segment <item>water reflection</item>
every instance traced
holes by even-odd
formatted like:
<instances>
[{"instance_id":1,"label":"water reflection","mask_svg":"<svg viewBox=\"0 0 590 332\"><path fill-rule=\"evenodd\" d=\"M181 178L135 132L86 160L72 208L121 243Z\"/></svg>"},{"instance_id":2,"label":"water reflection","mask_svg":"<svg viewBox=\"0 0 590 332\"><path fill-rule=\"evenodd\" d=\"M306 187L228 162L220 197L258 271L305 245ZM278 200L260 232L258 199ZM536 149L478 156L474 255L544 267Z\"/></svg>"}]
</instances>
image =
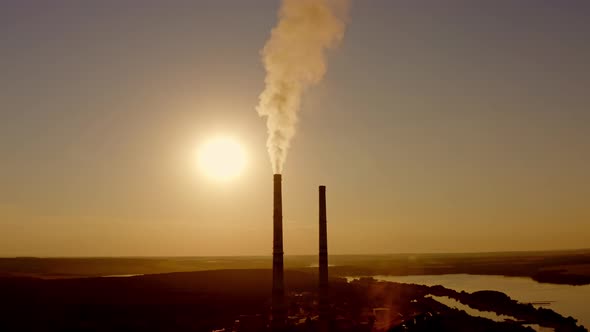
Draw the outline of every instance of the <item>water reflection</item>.
<instances>
[{"instance_id":1,"label":"water reflection","mask_svg":"<svg viewBox=\"0 0 590 332\"><path fill-rule=\"evenodd\" d=\"M579 324L590 327L590 307L586 304L590 296L590 285L578 286L547 284L540 283L528 278L482 275L450 274L448 275L391 276L373 276L378 280L419 284L430 286L439 285L459 291L463 290L470 293L483 290L494 290L502 292L514 299L524 303L544 303L538 306L549 308L566 317L571 316L578 320Z\"/></svg>"},{"instance_id":2,"label":"water reflection","mask_svg":"<svg viewBox=\"0 0 590 332\"><path fill-rule=\"evenodd\" d=\"M498 322L502 322L506 320L511 320L518 321L515 317L503 315L499 315L493 312L483 311L478 310L470 307L454 299L446 297L442 297L429 295L428 297L430 297L437 301L446 305L449 307L464 311L468 314L472 316L486 318ZM532 327L535 331L542 332L552 332L555 330L553 328L543 327L536 324L527 324L523 326Z\"/></svg>"}]
</instances>

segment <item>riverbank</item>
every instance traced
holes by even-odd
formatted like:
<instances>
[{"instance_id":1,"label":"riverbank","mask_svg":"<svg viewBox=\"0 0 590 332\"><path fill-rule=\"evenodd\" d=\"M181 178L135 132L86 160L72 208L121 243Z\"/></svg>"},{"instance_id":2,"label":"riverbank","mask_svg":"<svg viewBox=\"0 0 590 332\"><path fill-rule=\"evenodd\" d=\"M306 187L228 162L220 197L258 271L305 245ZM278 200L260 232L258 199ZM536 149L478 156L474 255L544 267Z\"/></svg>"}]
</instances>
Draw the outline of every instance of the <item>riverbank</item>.
<instances>
[{"instance_id":1,"label":"riverbank","mask_svg":"<svg viewBox=\"0 0 590 332\"><path fill-rule=\"evenodd\" d=\"M530 304L535 307L550 309L566 317L571 316L576 319L584 326L590 326L590 309L587 305L587 300L590 296L590 285L579 286L548 284L541 284L529 278L480 275L454 274L450 275L391 276L374 276L375 279L383 281L431 286L441 285L458 292L474 293L489 290L498 291L523 304Z\"/></svg>"},{"instance_id":2,"label":"riverbank","mask_svg":"<svg viewBox=\"0 0 590 332\"><path fill-rule=\"evenodd\" d=\"M272 270L246 270L242 269L176 273L112 278L45 279L31 278L0 278L0 309L4 317L0 322L0 331L18 331L111 330L121 327L127 331L210 331L214 329L230 327L241 317L258 317L264 321L270 311ZM578 332L587 331L573 320L551 310L520 303L499 292L460 292L444 287L378 281L371 278L348 282L341 278L332 278L330 282L331 298L331 310L337 323L351 328L334 331L366 331L367 324L381 324L391 331L435 331L446 332L501 331L530 332L530 325L550 326L557 332L573 331ZM304 320L317 314L317 275L287 269L285 276L289 316ZM472 316L435 300L431 296L449 296L473 306L507 314L519 320L498 321Z\"/></svg>"}]
</instances>

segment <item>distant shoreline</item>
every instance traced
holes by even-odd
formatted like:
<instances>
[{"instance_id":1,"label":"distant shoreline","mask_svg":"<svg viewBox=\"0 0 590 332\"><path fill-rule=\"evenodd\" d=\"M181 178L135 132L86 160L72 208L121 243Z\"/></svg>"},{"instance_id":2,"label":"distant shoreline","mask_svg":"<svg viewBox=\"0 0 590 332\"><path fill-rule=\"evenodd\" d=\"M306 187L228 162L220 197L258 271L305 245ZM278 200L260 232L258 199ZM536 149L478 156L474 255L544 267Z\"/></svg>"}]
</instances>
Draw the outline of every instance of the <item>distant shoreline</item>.
<instances>
[{"instance_id":1,"label":"distant shoreline","mask_svg":"<svg viewBox=\"0 0 590 332\"><path fill-rule=\"evenodd\" d=\"M330 275L343 277L354 275L374 276L379 275L395 275L399 276L418 275L465 274L480 275L498 275L510 277L526 277L541 283L576 285L590 284L590 249L542 252L527 252L428 254L350 255L329 255ZM0 258L0 276L27 277L54 279L124 275L136 275L213 270L242 269L269 269L271 265L271 256L249 257L245 256L229 257L150 257L134 258L130 257L94 258ZM317 263L317 257L313 255L285 256L285 269L313 272Z\"/></svg>"},{"instance_id":2,"label":"distant shoreline","mask_svg":"<svg viewBox=\"0 0 590 332\"><path fill-rule=\"evenodd\" d=\"M385 256L432 255L448 256L463 255L474 255L478 256L485 255L491 255L495 256L500 255L540 254L563 253L586 253L590 254L590 248L576 248L572 249L540 250L519 250L497 251L441 252L400 252L378 253L367 253L331 254L330 257L361 256ZM267 258L272 256L270 254L266 255L189 255L191 256L179 255L174 256L166 255L154 255L150 256L138 255L104 256L13 256L4 256L0 255L0 259L202 259L219 258L223 259L232 258L242 259L255 258ZM309 252L308 254L285 254L285 257L314 257L317 255Z\"/></svg>"}]
</instances>

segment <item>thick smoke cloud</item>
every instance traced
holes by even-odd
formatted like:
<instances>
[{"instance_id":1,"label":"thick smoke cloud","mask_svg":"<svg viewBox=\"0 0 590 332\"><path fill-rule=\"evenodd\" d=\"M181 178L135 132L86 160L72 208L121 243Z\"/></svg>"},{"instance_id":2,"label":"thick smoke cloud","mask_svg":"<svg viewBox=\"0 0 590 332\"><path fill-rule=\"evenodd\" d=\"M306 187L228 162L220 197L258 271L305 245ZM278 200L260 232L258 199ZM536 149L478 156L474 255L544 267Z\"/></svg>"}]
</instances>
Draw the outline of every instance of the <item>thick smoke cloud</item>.
<instances>
[{"instance_id":1,"label":"thick smoke cloud","mask_svg":"<svg viewBox=\"0 0 590 332\"><path fill-rule=\"evenodd\" d=\"M260 100L257 110L260 116L265 117L267 121L268 137L267 145L274 173L281 173L290 146L290 142L296 132L297 114L300 107L302 95L307 88L321 81L326 71L326 51L337 46L344 36L346 15L348 10L348 0L283 0L279 13L279 22L272 32L261 53L266 71L265 89L260 96Z\"/></svg>"}]
</instances>

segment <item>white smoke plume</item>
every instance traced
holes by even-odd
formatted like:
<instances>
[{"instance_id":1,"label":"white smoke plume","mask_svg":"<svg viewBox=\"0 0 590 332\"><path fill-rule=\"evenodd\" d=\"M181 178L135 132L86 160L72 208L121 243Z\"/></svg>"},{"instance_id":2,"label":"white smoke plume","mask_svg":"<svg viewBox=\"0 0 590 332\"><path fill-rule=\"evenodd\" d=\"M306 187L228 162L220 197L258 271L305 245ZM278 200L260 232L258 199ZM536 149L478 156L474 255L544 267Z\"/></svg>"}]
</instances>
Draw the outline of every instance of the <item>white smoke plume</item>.
<instances>
[{"instance_id":1,"label":"white smoke plume","mask_svg":"<svg viewBox=\"0 0 590 332\"><path fill-rule=\"evenodd\" d=\"M261 94L257 110L260 116L265 117L267 121L268 137L267 145L274 173L281 173L291 141L296 132L297 114L300 107L302 95L307 88L321 81L326 71L326 50L338 46L344 35L346 19L348 8L348 0L283 0L278 16L279 20L276 26L272 30L271 35L261 52L264 66L266 70L265 89Z\"/></svg>"}]
</instances>

